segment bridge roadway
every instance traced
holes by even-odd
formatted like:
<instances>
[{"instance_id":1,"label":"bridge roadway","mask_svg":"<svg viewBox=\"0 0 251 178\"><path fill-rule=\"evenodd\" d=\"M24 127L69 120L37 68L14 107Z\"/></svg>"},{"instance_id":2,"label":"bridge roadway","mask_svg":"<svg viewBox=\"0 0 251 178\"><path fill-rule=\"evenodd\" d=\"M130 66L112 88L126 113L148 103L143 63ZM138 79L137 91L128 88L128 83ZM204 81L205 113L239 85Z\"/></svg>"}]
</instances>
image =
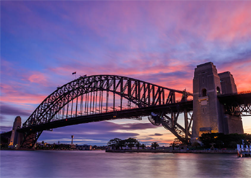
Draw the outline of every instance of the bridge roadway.
<instances>
[{"instance_id":1,"label":"bridge roadway","mask_svg":"<svg viewBox=\"0 0 251 178\"><path fill-rule=\"evenodd\" d=\"M18 129L18 132L25 132L30 130L30 129L38 131L47 130L55 128L84 123L95 122L109 120L113 120L117 119L128 118L144 116L148 116L153 112L159 113L160 112L164 110L165 110L166 113L177 112L184 112L184 110L188 111L192 111L193 109L193 101L191 100L192 101L181 102L172 104L153 106L146 107L140 108L135 108L126 110L111 112L97 114L80 116L76 117L58 120L47 123L37 125ZM251 93L247 93L243 94L233 94L219 95L218 97L219 101L225 105L234 105L239 106L243 104L250 104L251 102Z\"/></svg>"},{"instance_id":2,"label":"bridge roadway","mask_svg":"<svg viewBox=\"0 0 251 178\"><path fill-rule=\"evenodd\" d=\"M139 108L135 108L126 110L111 112L97 114L81 116L70 118L65 119L57 120L47 123L31 126L18 129L18 132L36 131L40 131L47 130L55 128L78 124L85 123L95 122L109 120L138 117L143 116L147 116L151 115L151 112L155 112L158 113L164 111L165 111L165 113L177 112L192 111L193 109L193 101L191 100L192 101L188 101L170 104L164 105L152 106Z\"/></svg>"},{"instance_id":3,"label":"bridge roadway","mask_svg":"<svg viewBox=\"0 0 251 178\"><path fill-rule=\"evenodd\" d=\"M95 122L108 120L112 120L126 118L130 118L144 116L148 116L153 112L159 112L164 110L168 113L175 112L182 112L186 109L188 111L192 111L193 109L193 102L192 100L190 101L183 102L177 103L164 105L152 106L140 108L136 108L125 110L120 111L103 113L97 114L80 116L76 117L58 120L47 123L22 128L18 129L18 132L24 132L32 130L40 131L47 130L55 128L62 127L69 125L73 125L77 124ZM250 104L251 102L251 93L247 93L243 94L233 94L219 95L218 98L221 103L225 105L233 106L238 106L242 104ZM11 134L11 131L3 133L0 135L6 135L6 136Z\"/></svg>"},{"instance_id":4,"label":"bridge roadway","mask_svg":"<svg viewBox=\"0 0 251 178\"><path fill-rule=\"evenodd\" d=\"M251 104L251 93L247 93L239 94L235 93L237 94L231 94L219 95L218 98L221 103L225 105L238 106L244 104Z\"/></svg>"},{"instance_id":5,"label":"bridge roadway","mask_svg":"<svg viewBox=\"0 0 251 178\"><path fill-rule=\"evenodd\" d=\"M227 113L231 115L246 116L251 116L251 93L243 93L239 94L233 94L219 95L218 98L220 102L224 105L225 113Z\"/></svg>"}]
</instances>

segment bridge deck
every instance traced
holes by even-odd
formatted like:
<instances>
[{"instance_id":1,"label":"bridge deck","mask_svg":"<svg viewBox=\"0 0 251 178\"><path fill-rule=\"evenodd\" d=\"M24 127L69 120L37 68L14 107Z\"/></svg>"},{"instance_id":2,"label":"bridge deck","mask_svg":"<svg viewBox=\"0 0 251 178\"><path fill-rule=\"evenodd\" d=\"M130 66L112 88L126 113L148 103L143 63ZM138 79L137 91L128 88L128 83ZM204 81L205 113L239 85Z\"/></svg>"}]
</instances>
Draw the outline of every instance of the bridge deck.
<instances>
[{"instance_id":1,"label":"bridge deck","mask_svg":"<svg viewBox=\"0 0 251 178\"><path fill-rule=\"evenodd\" d=\"M22 132L30 131L30 129L37 131L48 130L54 128L84 123L95 122L109 120L119 119L136 117L145 116L149 116L152 112L156 112L161 111L164 109L167 113L176 112L184 112L184 110L189 111L193 110L193 101L186 101L188 102L183 102L165 105L153 106L141 108L137 108L128 110L125 110L113 112L103 113L99 114L82 116L71 118L53 121L51 122L33 126L22 128L17 131Z\"/></svg>"},{"instance_id":2,"label":"bridge deck","mask_svg":"<svg viewBox=\"0 0 251 178\"><path fill-rule=\"evenodd\" d=\"M237 106L241 104L251 104L251 93L246 93L244 94L231 94L219 95L218 97L219 101L225 105L235 105Z\"/></svg>"}]
</instances>

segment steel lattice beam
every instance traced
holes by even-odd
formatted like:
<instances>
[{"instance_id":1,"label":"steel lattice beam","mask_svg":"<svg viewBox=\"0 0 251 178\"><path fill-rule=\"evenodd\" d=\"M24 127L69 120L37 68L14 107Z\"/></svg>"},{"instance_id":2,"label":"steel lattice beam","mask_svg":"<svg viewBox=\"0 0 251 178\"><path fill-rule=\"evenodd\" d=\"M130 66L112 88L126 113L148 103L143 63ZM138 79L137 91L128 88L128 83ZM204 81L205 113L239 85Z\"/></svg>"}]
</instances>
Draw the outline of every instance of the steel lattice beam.
<instances>
[{"instance_id":1,"label":"steel lattice beam","mask_svg":"<svg viewBox=\"0 0 251 178\"><path fill-rule=\"evenodd\" d=\"M125 111L129 117L134 117L138 115L145 115L139 110L132 114L132 109L143 108L148 111L143 113L150 115L150 109L157 109L153 107L158 107L161 111L161 106L172 106L169 109L173 114L175 112L179 114L173 106L176 105L181 102L186 102L188 96L192 96L192 94L185 91L181 91L167 88L139 80L122 76L110 75L93 75L95 76L81 77L64 85L59 87L42 102L25 122L19 131L21 132L25 130L24 139L22 146L26 147L33 144L37 139L44 129L49 128L56 127L55 122L60 125L58 121L70 120L81 117L89 122L88 118L98 114L101 116L111 112L119 112L124 113L124 119L126 115L124 111ZM172 127L165 127L176 135L180 135L178 130L173 126L182 127L176 124L178 115L176 115ZM187 131L186 132L186 139L189 136ZM166 108L162 108L163 111L168 109ZM113 119L108 117L104 117L107 119ZM79 122L85 123L85 121L78 121ZM125 102L127 102L127 106L125 106ZM180 130L188 130L183 128ZM33 131L29 131L30 128Z\"/></svg>"},{"instance_id":2,"label":"steel lattice beam","mask_svg":"<svg viewBox=\"0 0 251 178\"><path fill-rule=\"evenodd\" d=\"M225 113L230 115L243 116L250 116L251 114L251 93L245 93L241 94L232 94L222 95L218 96L219 100L224 106Z\"/></svg>"}]
</instances>

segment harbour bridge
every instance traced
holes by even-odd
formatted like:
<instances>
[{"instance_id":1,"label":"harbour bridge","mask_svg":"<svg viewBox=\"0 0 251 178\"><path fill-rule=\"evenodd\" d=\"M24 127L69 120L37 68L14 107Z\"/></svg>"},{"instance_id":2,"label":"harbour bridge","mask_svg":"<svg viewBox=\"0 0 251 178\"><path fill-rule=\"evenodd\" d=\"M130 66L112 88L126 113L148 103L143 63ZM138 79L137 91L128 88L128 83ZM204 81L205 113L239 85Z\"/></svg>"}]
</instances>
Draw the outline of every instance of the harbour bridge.
<instances>
[{"instance_id":1,"label":"harbour bridge","mask_svg":"<svg viewBox=\"0 0 251 178\"><path fill-rule=\"evenodd\" d=\"M165 87L128 77L116 75L94 75L90 76L82 76L64 85L59 87L47 97L42 102L34 111L25 122L21 126L21 118L17 117L14 123L12 131L1 134L1 137L5 136L9 137L9 146L18 145L18 148L32 148L43 131L65 126L85 123L127 118L128 119L139 119L146 115L152 124L157 126L161 125L168 130L184 143L188 144L196 131L193 130L195 126L199 125L199 132L212 131L216 129L211 125L203 126L194 112L198 110L195 106L195 97L197 101L195 92L191 93L186 91L177 90ZM251 115L251 93L238 94L235 92L223 92L223 86L221 91L214 87L216 96L224 115L240 118L240 116ZM202 89L202 95L198 97L200 105L210 105L210 94L208 89L208 94ZM217 125L218 132L226 132L231 133L231 131L222 129ZM230 121L228 124L231 125Z\"/></svg>"}]
</instances>

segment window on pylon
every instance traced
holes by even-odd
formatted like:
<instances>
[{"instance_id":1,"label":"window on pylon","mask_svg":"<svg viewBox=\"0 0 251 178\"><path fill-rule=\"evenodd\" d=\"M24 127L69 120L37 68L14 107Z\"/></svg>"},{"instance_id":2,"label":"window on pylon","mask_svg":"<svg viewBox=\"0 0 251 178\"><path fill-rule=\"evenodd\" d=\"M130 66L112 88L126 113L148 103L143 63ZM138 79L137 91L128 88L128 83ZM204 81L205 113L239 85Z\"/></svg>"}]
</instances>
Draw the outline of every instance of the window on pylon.
<instances>
[{"instance_id":1,"label":"window on pylon","mask_svg":"<svg viewBox=\"0 0 251 178\"><path fill-rule=\"evenodd\" d=\"M220 89L221 88L217 87L217 95L221 94L220 93Z\"/></svg>"},{"instance_id":2,"label":"window on pylon","mask_svg":"<svg viewBox=\"0 0 251 178\"><path fill-rule=\"evenodd\" d=\"M207 96L207 91L204 87L204 89L202 89L202 96Z\"/></svg>"}]
</instances>

